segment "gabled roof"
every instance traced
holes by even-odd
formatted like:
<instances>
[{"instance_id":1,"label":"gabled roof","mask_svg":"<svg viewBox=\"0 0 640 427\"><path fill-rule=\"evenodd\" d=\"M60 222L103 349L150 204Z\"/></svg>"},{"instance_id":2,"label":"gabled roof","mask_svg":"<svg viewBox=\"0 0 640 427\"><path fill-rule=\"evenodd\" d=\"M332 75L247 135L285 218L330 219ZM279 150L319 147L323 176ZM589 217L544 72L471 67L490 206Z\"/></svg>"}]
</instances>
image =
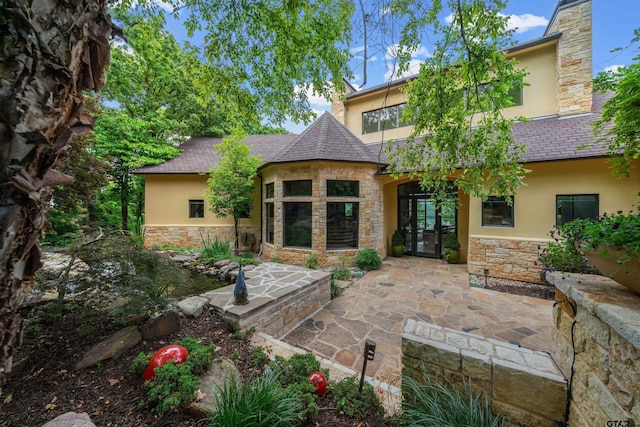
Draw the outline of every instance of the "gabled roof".
<instances>
[{"instance_id":1,"label":"gabled roof","mask_svg":"<svg viewBox=\"0 0 640 427\"><path fill-rule=\"evenodd\" d=\"M271 160L266 162L262 167L269 165L267 164L320 160L357 162L379 164L384 164L377 153L373 151L355 135L339 122L330 114L330 113L326 112L275 156Z\"/></svg>"},{"instance_id":2,"label":"gabled roof","mask_svg":"<svg viewBox=\"0 0 640 427\"><path fill-rule=\"evenodd\" d=\"M607 150L602 144L590 145L597 142L598 137L593 135L591 123L600 118L599 112L603 104L612 94L593 93L592 112L583 114L562 116L556 115L531 119L531 121L515 123L512 128L512 136L516 143L524 144L526 151L523 157L527 163L582 159L603 157L607 156ZM372 148L377 151L381 149L381 144L403 144L406 140L400 139L395 141L387 141L375 144ZM382 160L389 161L388 155ZM579 147L589 145L581 150Z\"/></svg>"},{"instance_id":3,"label":"gabled roof","mask_svg":"<svg viewBox=\"0 0 640 427\"><path fill-rule=\"evenodd\" d=\"M217 137L197 136L191 138L179 147L182 151L182 155L158 165L147 166L138 169L133 173L142 175L149 174L188 174L207 173L211 167L217 164L220 159L218 152L215 146L222 141L223 137ZM264 160L268 160L272 158L285 146L298 136L291 134L269 134L267 135L248 135L245 142L251 148L251 154L261 156Z\"/></svg>"}]
</instances>

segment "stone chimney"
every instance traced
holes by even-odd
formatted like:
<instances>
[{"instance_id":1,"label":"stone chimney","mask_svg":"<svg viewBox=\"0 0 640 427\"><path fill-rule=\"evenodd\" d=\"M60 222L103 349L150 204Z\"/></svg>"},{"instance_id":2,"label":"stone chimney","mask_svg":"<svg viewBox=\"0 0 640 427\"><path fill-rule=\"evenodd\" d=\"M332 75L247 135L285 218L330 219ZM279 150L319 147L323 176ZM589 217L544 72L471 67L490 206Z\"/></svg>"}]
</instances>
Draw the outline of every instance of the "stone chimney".
<instances>
[{"instance_id":1,"label":"stone chimney","mask_svg":"<svg viewBox=\"0 0 640 427\"><path fill-rule=\"evenodd\" d=\"M592 7L591 0L560 0L545 32L545 36L557 32L563 33L558 43L557 60L558 90L556 95L557 111L559 115L590 112L592 101Z\"/></svg>"},{"instance_id":2,"label":"stone chimney","mask_svg":"<svg viewBox=\"0 0 640 427\"><path fill-rule=\"evenodd\" d=\"M332 90L331 97L331 113L336 120L342 124L346 126L345 107L343 100L343 95L338 94L335 90Z\"/></svg>"}]
</instances>

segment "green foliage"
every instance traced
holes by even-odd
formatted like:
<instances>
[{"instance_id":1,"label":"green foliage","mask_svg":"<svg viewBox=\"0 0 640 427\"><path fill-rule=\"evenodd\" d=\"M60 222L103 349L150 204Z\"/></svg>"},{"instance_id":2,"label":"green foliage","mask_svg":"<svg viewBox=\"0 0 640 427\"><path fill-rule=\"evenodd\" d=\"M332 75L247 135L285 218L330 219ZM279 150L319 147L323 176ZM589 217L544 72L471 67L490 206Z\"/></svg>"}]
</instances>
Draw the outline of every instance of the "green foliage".
<instances>
[{"instance_id":1,"label":"green foliage","mask_svg":"<svg viewBox=\"0 0 640 427\"><path fill-rule=\"evenodd\" d=\"M400 232L396 229L393 234L392 237L392 246L403 246L404 244L404 240Z\"/></svg>"},{"instance_id":2,"label":"green foliage","mask_svg":"<svg viewBox=\"0 0 640 427\"><path fill-rule=\"evenodd\" d=\"M362 394L359 393L359 379L355 376L350 376L341 381L331 385L331 393L337 408L348 416L355 419L366 418L371 414L377 412L381 417L384 413L384 409L375 393L374 389L369 383L365 382L363 386Z\"/></svg>"},{"instance_id":3,"label":"green foliage","mask_svg":"<svg viewBox=\"0 0 640 427\"><path fill-rule=\"evenodd\" d=\"M614 96L605 102L602 107L601 118L593 122L594 134L600 137L596 143L606 145L609 155L614 156L613 163L613 173L617 176L628 177L632 165L631 161L640 157L640 135L637 131L640 127L640 116L637 112L638 105L640 105L640 93L636 90L640 85L640 56L636 56L633 64L620 68L615 71L608 71L600 72L594 80L593 90L603 93L614 91ZM637 43L640 39L640 29L636 29L631 43Z\"/></svg>"},{"instance_id":4,"label":"green foliage","mask_svg":"<svg viewBox=\"0 0 640 427\"><path fill-rule=\"evenodd\" d=\"M351 277L351 272L349 268L343 267L337 267L339 268L334 268L332 271L332 278L336 280L349 280Z\"/></svg>"},{"instance_id":5,"label":"green foliage","mask_svg":"<svg viewBox=\"0 0 640 427\"><path fill-rule=\"evenodd\" d=\"M161 413L169 412L187 404L195 399L195 394L198 389L198 384L197 377L191 373L188 365L186 362L176 365L171 361L160 367L155 369L155 377L153 381L149 381L145 383L149 388L148 395L150 403L156 403L156 410Z\"/></svg>"},{"instance_id":6,"label":"green foliage","mask_svg":"<svg viewBox=\"0 0 640 427\"><path fill-rule=\"evenodd\" d=\"M282 259L278 258L279 257L275 257L270 259L270 262L281 264L283 263Z\"/></svg>"},{"instance_id":7,"label":"green foliage","mask_svg":"<svg viewBox=\"0 0 640 427\"><path fill-rule=\"evenodd\" d=\"M355 258L355 262L358 267L365 271L376 270L380 268L382 264L382 260L375 249L371 248L366 248L358 251L358 252Z\"/></svg>"},{"instance_id":8,"label":"green foliage","mask_svg":"<svg viewBox=\"0 0 640 427\"><path fill-rule=\"evenodd\" d=\"M235 375L226 376L222 385L217 385L216 402L216 410L208 415L207 425L224 427L241 426L262 426L266 427L277 426L285 427L299 425L303 420L300 413L303 409L303 405L300 399L290 393L288 389L284 389L280 386L277 374L273 372L268 372L259 377L251 379L244 387Z\"/></svg>"},{"instance_id":9,"label":"green foliage","mask_svg":"<svg viewBox=\"0 0 640 427\"><path fill-rule=\"evenodd\" d=\"M231 136L224 138L222 142L216 145L220 158L218 164L210 169L206 192L210 205L211 211L218 217L233 216L236 242L237 249L239 234L239 218L253 209L254 180L257 175L257 169L262 161L261 157L250 154L250 148L243 142L247 135L238 129Z\"/></svg>"},{"instance_id":10,"label":"green foliage","mask_svg":"<svg viewBox=\"0 0 640 427\"><path fill-rule=\"evenodd\" d=\"M342 293L342 289L337 283L334 277L332 277L330 284L331 288L330 293L331 291L331 299L333 299L340 295Z\"/></svg>"},{"instance_id":11,"label":"green foliage","mask_svg":"<svg viewBox=\"0 0 640 427\"><path fill-rule=\"evenodd\" d=\"M314 253L310 253L306 258L305 265L306 268L313 269L317 269L319 265L318 255Z\"/></svg>"},{"instance_id":12,"label":"green foliage","mask_svg":"<svg viewBox=\"0 0 640 427\"><path fill-rule=\"evenodd\" d=\"M402 420L407 425L431 427L450 426L499 427L509 425L502 416L493 417L489 400L481 393L474 393L469 382L465 382L462 387L456 387L444 378L445 384L441 384L426 377L422 382L408 376L403 376L402 383L403 389Z\"/></svg>"},{"instance_id":13,"label":"green foliage","mask_svg":"<svg viewBox=\"0 0 640 427\"><path fill-rule=\"evenodd\" d=\"M267 362L268 358L268 357L264 350L261 346L254 346L252 349L251 353L250 360L253 365L258 367L262 366Z\"/></svg>"},{"instance_id":14,"label":"green foliage","mask_svg":"<svg viewBox=\"0 0 640 427\"><path fill-rule=\"evenodd\" d=\"M548 246L540 251L539 259L544 271L556 271L593 274L597 272L588 260L577 250L574 237L560 230L553 230L550 235L554 238L554 242L549 242Z\"/></svg>"},{"instance_id":15,"label":"green foliage","mask_svg":"<svg viewBox=\"0 0 640 427\"><path fill-rule=\"evenodd\" d=\"M278 373L280 382L284 387L294 383L303 382L309 382L307 378L312 372L321 371L328 380L329 372L325 369L321 369L320 363L312 353L305 353L303 354L295 354L288 359L279 356L275 356L275 360L271 361L269 365L273 371Z\"/></svg>"},{"instance_id":16,"label":"green foliage","mask_svg":"<svg viewBox=\"0 0 640 427\"><path fill-rule=\"evenodd\" d=\"M515 143L510 133L513 121L525 118L506 119L501 110L512 105L509 91L522 86L526 71L516 67L516 60L507 58L502 50L510 45L513 31L508 29L508 17L500 11L506 6L503 0L450 0L442 2L431 2L428 6L418 7L412 2L401 3L394 10L406 24L402 30L398 48L400 61L399 72L406 70L415 47L419 45L426 31L433 32L434 52L421 66L418 76L409 82L405 91L408 103L403 118L415 124L406 144L388 144L391 161L390 170L395 177L411 170L410 177L419 176L421 185L441 199L446 199L450 177L455 176L455 184L466 193L482 198L488 195L510 195L516 193L528 171L522 166L524 145ZM453 19L449 23L442 20L442 10L449 10Z\"/></svg>"},{"instance_id":17,"label":"green foliage","mask_svg":"<svg viewBox=\"0 0 640 427\"><path fill-rule=\"evenodd\" d=\"M201 232L202 250L202 254L205 259L221 260L230 258L232 253L232 246L228 238L220 239L216 233L215 240L212 241L208 233L205 239Z\"/></svg>"},{"instance_id":18,"label":"green foliage","mask_svg":"<svg viewBox=\"0 0 640 427\"><path fill-rule=\"evenodd\" d=\"M461 246L455 233L448 233L445 239L444 246L445 249L452 250L460 250Z\"/></svg>"},{"instance_id":19,"label":"green foliage","mask_svg":"<svg viewBox=\"0 0 640 427\"><path fill-rule=\"evenodd\" d=\"M200 339L187 337L173 344L184 346L189 352L189 356L183 363L176 365L171 361L164 365L155 369L155 376L153 380L145 382L148 392L149 404L156 404L156 410L162 413L172 411L191 402L196 398L195 393L198 388L198 379L196 375L200 375L208 370L215 355L215 344L203 345ZM143 374L153 353L146 354L141 351L133 361L130 370L139 375Z\"/></svg>"}]
</instances>

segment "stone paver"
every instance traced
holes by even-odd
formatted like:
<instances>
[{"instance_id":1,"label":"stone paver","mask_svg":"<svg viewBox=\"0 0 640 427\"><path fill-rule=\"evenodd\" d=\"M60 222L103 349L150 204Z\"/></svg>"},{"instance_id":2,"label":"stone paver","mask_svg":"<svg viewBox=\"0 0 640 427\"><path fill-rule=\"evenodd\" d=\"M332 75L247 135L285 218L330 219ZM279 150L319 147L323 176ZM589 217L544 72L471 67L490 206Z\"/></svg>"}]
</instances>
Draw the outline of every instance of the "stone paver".
<instances>
[{"instance_id":1,"label":"stone paver","mask_svg":"<svg viewBox=\"0 0 640 427\"><path fill-rule=\"evenodd\" d=\"M375 360L367 363L367 374L377 380L397 385L401 374L401 345L403 328L409 319L422 321L464 332L469 336L481 336L535 350L550 351L552 343L552 301L469 287L469 277L465 265L448 265L444 261L413 257L385 258L382 269L368 273L345 290L340 296L284 337L284 341L293 347L311 351L332 362L356 371L361 371L364 345L367 338L377 341Z\"/></svg>"}]
</instances>

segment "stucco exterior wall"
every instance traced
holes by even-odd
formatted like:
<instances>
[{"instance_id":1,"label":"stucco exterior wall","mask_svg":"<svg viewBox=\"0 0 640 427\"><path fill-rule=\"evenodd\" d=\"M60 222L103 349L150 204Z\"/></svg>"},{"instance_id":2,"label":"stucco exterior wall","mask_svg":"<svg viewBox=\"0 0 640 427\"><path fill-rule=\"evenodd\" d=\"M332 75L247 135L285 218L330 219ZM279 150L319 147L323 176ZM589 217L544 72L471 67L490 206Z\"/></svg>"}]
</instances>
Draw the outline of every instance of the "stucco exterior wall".
<instances>
[{"instance_id":1,"label":"stucco exterior wall","mask_svg":"<svg viewBox=\"0 0 640 427\"><path fill-rule=\"evenodd\" d=\"M266 213L266 202L274 202L275 227L273 244L266 242L266 216L263 225L263 253L268 258L278 258L284 262L302 264L311 253L316 254L321 264L338 263L340 256L354 256L360 248L375 248L381 256L385 256L386 248L383 236L383 200L382 177L376 176L377 166L368 164L337 162L300 162L296 163L272 165L261 171L263 182L263 192L267 184L274 183L275 198L263 201L263 208ZM359 219L358 248L350 249L338 249L326 250L326 202L357 202L359 206ZM312 248L284 247L284 237L283 202L312 202ZM346 180L359 181L359 197L326 197L326 180ZM283 197L283 182L291 180L313 180L311 197Z\"/></svg>"},{"instance_id":2,"label":"stucco exterior wall","mask_svg":"<svg viewBox=\"0 0 640 427\"><path fill-rule=\"evenodd\" d=\"M211 212L209 203L205 194L207 183L208 175L184 174L168 174L166 175L146 175L145 180L145 245L168 244L187 247L202 247L202 236L214 239L216 235L220 238L229 238L232 242L235 237L233 218L229 217L219 218ZM256 249L259 238L260 217L259 204L260 193L259 189L259 180L256 180L256 190L253 195L254 199L254 206L249 219L240 219L239 223L240 233L253 233L256 237ZM204 200L205 211L203 218L189 218L189 200Z\"/></svg>"},{"instance_id":3,"label":"stucco exterior wall","mask_svg":"<svg viewBox=\"0 0 640 427\"><path fill-rule=\"evenodd\" d=\"M469 248L468 269L471 274L484 275L484 269L488 267L488 276L537 283L544 283L540 276L541 268L536 263L540 250L545 247L550 239L549 232L553 229L556 219L556 195L599 194L599 214L632 210L639 200L638 193L640 181L640 173L637 167L633 169L630 178L617 179L613 176L605 159L586 159L582 160L564 161L525 165L532 171L525 179L526 186L521 188L514 198L514 227L482 226L482 203L480 199L472 197L469 201L470 216L469 221Z\"/></svg>"}]
</instances>

